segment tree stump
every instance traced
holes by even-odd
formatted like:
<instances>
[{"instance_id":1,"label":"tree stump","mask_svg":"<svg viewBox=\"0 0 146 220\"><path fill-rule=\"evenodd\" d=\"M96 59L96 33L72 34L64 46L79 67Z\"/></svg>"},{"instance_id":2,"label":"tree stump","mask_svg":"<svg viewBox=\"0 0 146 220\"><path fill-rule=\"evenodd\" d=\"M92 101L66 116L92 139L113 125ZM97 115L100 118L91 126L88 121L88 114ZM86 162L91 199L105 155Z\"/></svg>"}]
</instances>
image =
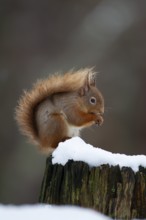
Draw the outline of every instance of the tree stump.
<instances>
[{"instance_id":1,"label":"tree stump","mask_svg":"<svg viewBox=\"0 0 146 220\"><path fill-rule=\"evenodd\" d=\"M42 203L64 205L68 204L91 208L96 210L109 216L113 218L120 219L146 218L146 169L142 167L139 167L139 171L135 173L131 168L125 167L121 169L117 166L102 165L102 166L90 168L87 163L81 162L76 162L71 160L64 166L58 164L52 165L52 157L50 156L46 162L46 167L41 189L39 201Z\"/></svg>"}]
</instances>

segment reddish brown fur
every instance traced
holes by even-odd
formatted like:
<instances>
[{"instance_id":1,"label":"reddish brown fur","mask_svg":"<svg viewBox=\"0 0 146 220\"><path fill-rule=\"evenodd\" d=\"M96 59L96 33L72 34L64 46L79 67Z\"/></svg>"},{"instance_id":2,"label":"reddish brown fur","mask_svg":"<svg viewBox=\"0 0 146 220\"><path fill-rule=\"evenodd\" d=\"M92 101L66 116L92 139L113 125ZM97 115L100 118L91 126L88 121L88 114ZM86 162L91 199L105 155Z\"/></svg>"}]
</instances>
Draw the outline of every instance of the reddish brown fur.
<instances>
[{"instance_id":1,"label":"reddish brown fur","mask_svg":"<svg viewBox=\"0 0 146 220\"><path fill-rule=\"evenodd\" d=\"M83 87L86 81L88 76L91 77L94 75L92 69L84 68L86 69L81 69L77 71L72 71L68 72L63 75L59 74L55 74L49 77L48 79L40 80L33 86L32 90L28 91L25 91L21 98L20 99L18 105L16 109L16 119L19 125L21 132L26 135L29 139L37 144L39 143L37 132L35 128L34 117L34 111L37 105L43 101L44 99L53 94L60 92L72 92L76 91L82 87Z\"/></svg>"}]
</instances>

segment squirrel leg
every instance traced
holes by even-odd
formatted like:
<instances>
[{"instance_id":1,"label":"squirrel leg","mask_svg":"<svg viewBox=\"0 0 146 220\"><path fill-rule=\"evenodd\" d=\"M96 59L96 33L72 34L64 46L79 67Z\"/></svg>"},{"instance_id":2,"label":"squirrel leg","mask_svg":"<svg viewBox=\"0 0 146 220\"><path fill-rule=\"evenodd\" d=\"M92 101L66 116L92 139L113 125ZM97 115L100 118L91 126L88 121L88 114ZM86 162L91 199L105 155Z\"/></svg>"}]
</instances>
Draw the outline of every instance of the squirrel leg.
<instances>
[{"instance_id":1,"label":"squirrel leg","mask_svg":"<svg viewBox=\"0 0 146 220\"><path fill-rule=\"evenodd\" d=\"M51 148L52 150L58 146L59 142L64 141L69 138L67 135L68 131L67 126L67 124L63 114L59 113L54 113L49 115L44 125L39 131L40 142L41 146L41 150L44 151Z\"/></svg>"}]
</instances>

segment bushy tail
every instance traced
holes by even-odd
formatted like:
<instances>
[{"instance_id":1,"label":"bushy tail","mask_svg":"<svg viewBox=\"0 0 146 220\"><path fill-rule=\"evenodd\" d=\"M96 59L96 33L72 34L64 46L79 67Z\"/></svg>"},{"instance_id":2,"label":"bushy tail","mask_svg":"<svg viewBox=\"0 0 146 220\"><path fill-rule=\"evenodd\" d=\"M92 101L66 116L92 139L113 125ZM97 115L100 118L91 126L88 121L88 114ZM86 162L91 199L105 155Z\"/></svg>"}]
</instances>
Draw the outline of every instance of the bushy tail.
<instances>
[{"instance_id":1,"label":"bushy tail","mask_svg":"<svg viewBox=\"0 0 146 220\"><path fill-rule=\"evenodd\" d=\"M21 98L20 99L16 108L16 113L15 117L18 123L20 129L23 134L27 136L27 137L36 144L40 143L39 142L39 141L36 124L35 119L35 112L38 105L45 99L53 94L60 92L71 92L76 91L83 86L88 77L92 76L94 74L91 68L84 68L86 69L81 69L77 71L72 71L68 72L63 75L59 74L55 74L46 79L42 80L40 80L33 86L32 90L28 91L25 91Z\"/></svg>"}]
</instances>

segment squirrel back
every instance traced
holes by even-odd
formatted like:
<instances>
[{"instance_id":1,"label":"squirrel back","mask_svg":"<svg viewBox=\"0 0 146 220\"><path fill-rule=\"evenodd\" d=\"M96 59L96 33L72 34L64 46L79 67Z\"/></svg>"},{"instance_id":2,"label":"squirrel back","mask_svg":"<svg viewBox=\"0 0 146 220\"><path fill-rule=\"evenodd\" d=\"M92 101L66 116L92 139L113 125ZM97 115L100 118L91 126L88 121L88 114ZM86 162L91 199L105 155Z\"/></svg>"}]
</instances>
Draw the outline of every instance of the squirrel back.
<instances>
[{"instance_id":1,"label":"squirrel back","mask_svg":"<svg viewBox=\"0 0 146 220\"><path fill-rule=\"evenodd\" d=\"M55 74L48 77L47 79L39 80L37 82L30 91L25 91L20 99L17 107L16 108L16 119L22 133L27 136L30 140L39 145L41 149L53 149L57 146L59 142L76 135L78 135L80 129L91 125L95 123L102 124L103 120L102 116L104 109L104 101L102 96L98 89L95 86L95 73L90 69L86 68L75 71L71 71L64 74Z\"/></svg>"}]
</instances>

